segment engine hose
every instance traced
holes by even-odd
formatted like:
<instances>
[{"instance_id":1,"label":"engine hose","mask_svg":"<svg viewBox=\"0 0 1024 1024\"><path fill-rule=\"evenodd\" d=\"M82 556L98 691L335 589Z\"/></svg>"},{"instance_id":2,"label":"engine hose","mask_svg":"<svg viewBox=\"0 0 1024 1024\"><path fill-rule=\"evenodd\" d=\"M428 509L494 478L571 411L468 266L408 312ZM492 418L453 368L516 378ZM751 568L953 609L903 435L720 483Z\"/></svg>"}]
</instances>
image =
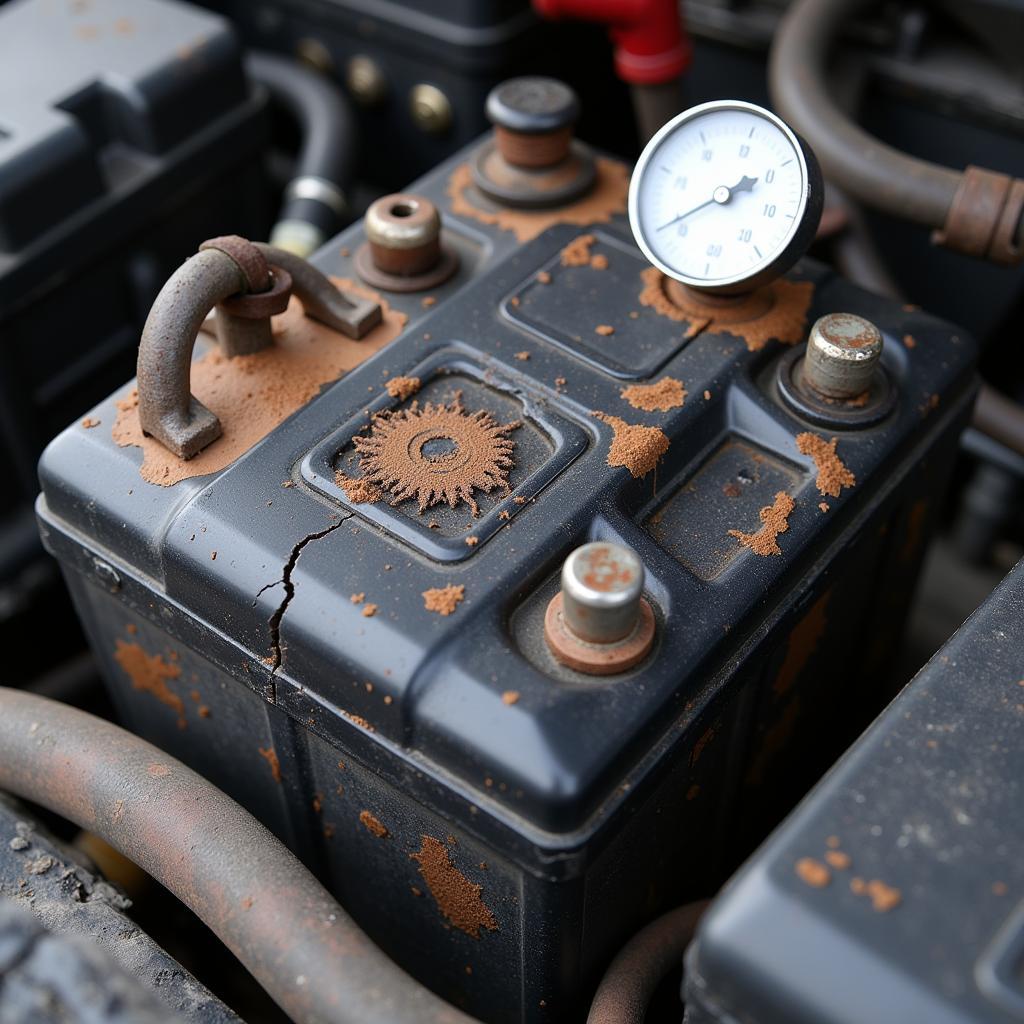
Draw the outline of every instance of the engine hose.
<instances>
[{"instance_id":1,"label":"engine hose","mask_svg":"<svg viewBox=\"0 0 1024 1024\"><path fill-rule=\"evenodd\" d=\"M933 240L955 250L1003 264L1019 263L1024 256L1021 234L1024 211L1024 181L972 166L961 172L907 155L871 136L852 121L829 94L826 72L833 47L844 23L873 0L794 0L778 25L769 59L769 83L773 104L814 149L827 178L859 201L897 217L936 229Z\"/></svg>"},{"instance_id":2,"label":"engine hose","mask_svg":"<svg viewBox=\"0 0 1024 1024\"><path fill-rule=\"evenodd\" d=\"M293 178L286 187L283 206L270 238L272 244L306 257L342 227L348 218L347 194L354 182L358 135L356 119L349 102L338 86L322 75L293 60L263 52L251 52L246 59L246 68L252 79L266 87L274 101L299 123L302 140Z\"/></svg>"},{"instance_id":3,"label":"engine hose","mask_svg":"<svg viewBox=\"0 0 1024 1024\"><path fill-rule=\"evenodd\" d=\"M669 971L681 964L683 955L707 906L707 900L685 905L662 916L638 932L614 958L599 986L587 1018L587 1024L643 1024L650 1001L659 984Z\"/></svg>"},{"instance_id":4,"label":"engine hose","mask_svg":"<svg viewBox=\"0 0 1024 1024\"><path fill-rule=\"evenodd\" d=\"M413 1024L474 1024L470 1018L438 998L403 972L361 930L314 877L268 830L214 785L156 747L113 724L48 699L0 687L0 788L41 806L102 837L181 899L226 945L296 1024L364 1024L379 1021Z\"/></svg>"}]
</instances>

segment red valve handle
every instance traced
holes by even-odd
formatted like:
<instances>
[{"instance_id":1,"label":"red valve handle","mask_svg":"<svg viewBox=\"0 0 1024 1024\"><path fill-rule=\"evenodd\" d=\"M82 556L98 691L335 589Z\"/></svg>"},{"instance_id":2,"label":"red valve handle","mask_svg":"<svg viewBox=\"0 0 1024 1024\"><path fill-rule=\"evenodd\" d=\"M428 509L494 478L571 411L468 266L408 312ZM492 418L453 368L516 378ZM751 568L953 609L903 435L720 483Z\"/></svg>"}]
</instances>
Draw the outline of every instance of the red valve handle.
<instances>
[{"instance_id":1,"label":"red valve handle","mask_svg":"<svg viewBox=\"0 0 1024 1024\"><path fill-rule=\"evenodd\" d=\"M615 44L614 64L616 72L621 79L631 85L657 85L680 77L690 64L692 53L689 37L683 31L677 0L532 0L534 9L543 17L552 18L571 17L607 23L610 37Z\"/></svg>"}]
</instances>

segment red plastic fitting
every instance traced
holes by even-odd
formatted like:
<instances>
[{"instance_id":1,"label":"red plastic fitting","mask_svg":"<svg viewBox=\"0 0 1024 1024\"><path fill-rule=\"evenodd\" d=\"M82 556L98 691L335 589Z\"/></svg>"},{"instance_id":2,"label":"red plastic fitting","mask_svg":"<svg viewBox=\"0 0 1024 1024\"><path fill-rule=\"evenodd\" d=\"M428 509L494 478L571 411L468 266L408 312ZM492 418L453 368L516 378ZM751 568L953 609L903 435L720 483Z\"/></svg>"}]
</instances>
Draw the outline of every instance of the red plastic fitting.
<instances>
[{"instance_id":1,"label":"red plastic fitting","mask_svg":"<svg viewBox=\"0 0 1024 1024\"><path fill-rule=\"evenodd\" d=\"M615 48L614 61L617 75L630 85L657 85L680 77L690 64L692 51L689 38L683 31L678 0L532 0L534 9L543 17L554 19L568 17L606 23Z\"/></svg>"}]
</instances>

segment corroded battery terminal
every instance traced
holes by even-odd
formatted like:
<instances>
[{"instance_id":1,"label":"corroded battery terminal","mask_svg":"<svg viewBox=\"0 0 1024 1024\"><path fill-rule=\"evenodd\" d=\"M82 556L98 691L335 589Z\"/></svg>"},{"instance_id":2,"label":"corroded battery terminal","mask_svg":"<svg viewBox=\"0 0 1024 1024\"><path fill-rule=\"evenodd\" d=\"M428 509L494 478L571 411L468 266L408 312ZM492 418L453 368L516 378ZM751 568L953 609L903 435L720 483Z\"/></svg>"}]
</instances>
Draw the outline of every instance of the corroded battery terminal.
<instances>
[{"instance_id":1,"label":"corroded battery terminal","mask_svg":"<svg viewBox=\"0 0 1024 1024\"><path fill-rule=\"evenodd\" d=\"M645 572L640 559L629 547L609 542L592 542L577 548L565 561L561 574L562 590L550 601L545 618L545 637L553 655L566 666L590 675L611 675L627 671L647 657L653 643L655 628L653 610L643 595Z\"/></svg>"}]
</instances>

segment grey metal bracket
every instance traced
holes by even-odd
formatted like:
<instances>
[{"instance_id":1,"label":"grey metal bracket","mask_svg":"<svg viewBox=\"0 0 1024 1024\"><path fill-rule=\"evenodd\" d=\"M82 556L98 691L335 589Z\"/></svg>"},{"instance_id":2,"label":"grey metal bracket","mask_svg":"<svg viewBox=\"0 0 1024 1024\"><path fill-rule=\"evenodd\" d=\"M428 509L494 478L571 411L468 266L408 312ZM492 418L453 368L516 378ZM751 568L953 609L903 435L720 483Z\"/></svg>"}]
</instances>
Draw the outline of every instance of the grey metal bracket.
<instances>
[{"instance_id":1,"label":"grey metal bracket","mask_svg":"<svg viewBox=\"0 0 1024 1024\"><path fill-rule=\"evenodd\" d=\"M189 459L222 435L220 420L190 393L190 369L195 339L209 311L217 306L217 338L226 356L253 353L272 344L270 316L285 309L292 289L303 305L306 314L329 327L358 340L382 319L380 303L349 297L336 288L328 278L302 258L271 246L231 236L203 243L198 253L186 261L164 285L152 306L142 334L137 365L140 422L143 430L180 458ZM253 291L252 285L266 285L265 290Z\"/></svg>"}]
</instances>

